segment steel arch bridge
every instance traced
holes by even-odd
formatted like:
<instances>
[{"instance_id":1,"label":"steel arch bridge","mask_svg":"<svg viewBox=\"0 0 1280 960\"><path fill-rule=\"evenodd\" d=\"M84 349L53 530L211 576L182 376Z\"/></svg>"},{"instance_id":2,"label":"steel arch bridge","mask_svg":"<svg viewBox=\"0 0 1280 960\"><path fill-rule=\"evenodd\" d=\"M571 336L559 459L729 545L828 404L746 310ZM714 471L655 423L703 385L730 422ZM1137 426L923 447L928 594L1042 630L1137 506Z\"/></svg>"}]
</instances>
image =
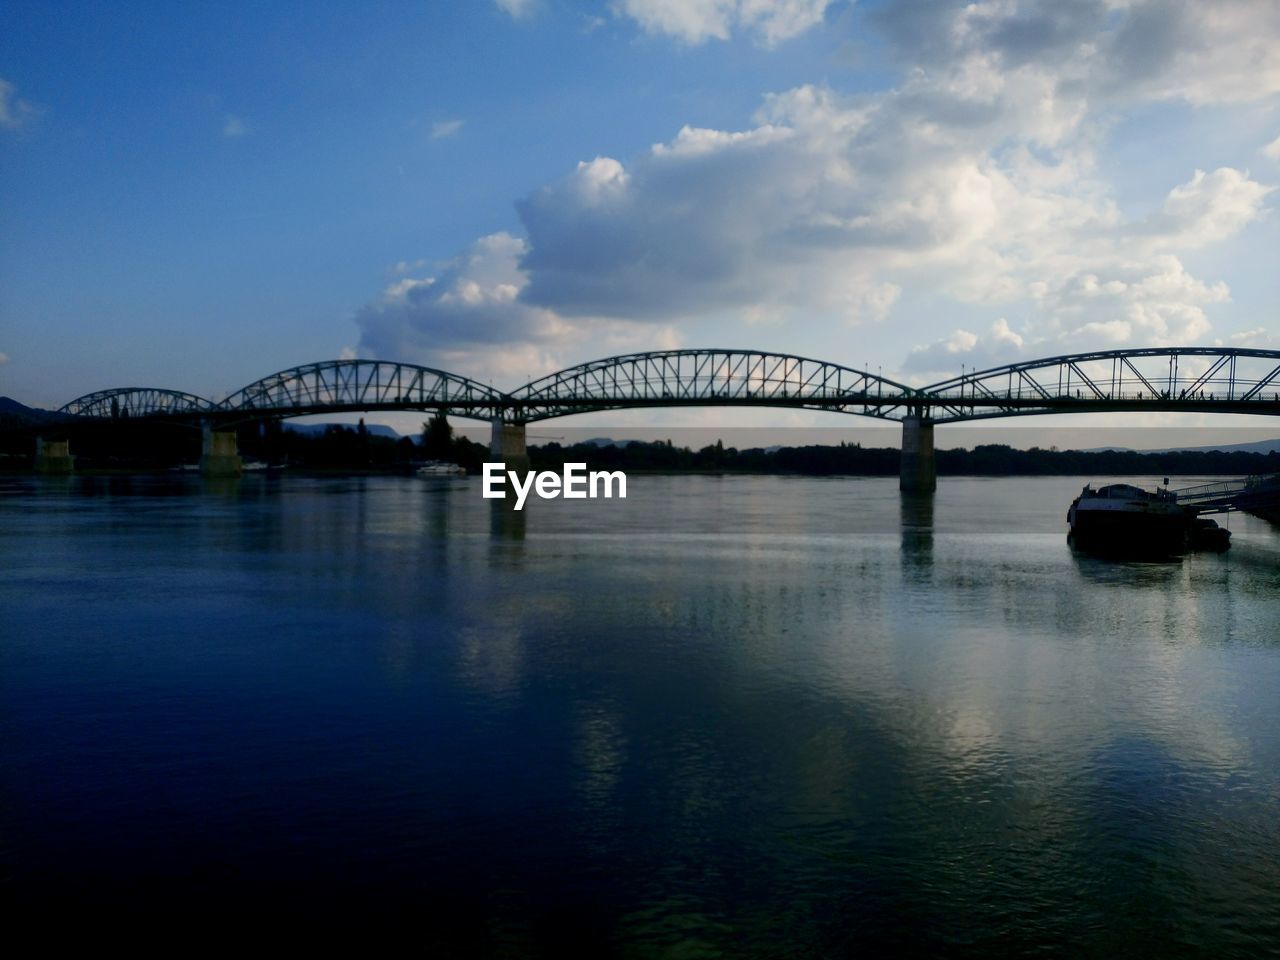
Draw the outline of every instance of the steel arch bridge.
<instances>
[{"instance_id":1,"label":"steel arch bridge","mask_svg":"<svg viewBox=\"0 0 1280 960\"><path fill-rule=\"evenodd\" d=\"M1175 347L1082 353L1016 363L969 373L920 388L838 364L791 355L749 350L695 349L635 353L596 360L562 370L505 393L467 377L432 368L390 361L334 360L297 366L262 378L216 404L180 391L132 387L97 391L67 403L59 411L72 419L94 421L124 417L180 418L230 426L243 421L342 412L431 410L453 415L518 424L592 411L677 406L768 406L830 411L898 421L914 416L940 423L986 418L1057 413L1149 411L1280 414L1280 351L1237 348Z\"/></svg>"}]
</instances>

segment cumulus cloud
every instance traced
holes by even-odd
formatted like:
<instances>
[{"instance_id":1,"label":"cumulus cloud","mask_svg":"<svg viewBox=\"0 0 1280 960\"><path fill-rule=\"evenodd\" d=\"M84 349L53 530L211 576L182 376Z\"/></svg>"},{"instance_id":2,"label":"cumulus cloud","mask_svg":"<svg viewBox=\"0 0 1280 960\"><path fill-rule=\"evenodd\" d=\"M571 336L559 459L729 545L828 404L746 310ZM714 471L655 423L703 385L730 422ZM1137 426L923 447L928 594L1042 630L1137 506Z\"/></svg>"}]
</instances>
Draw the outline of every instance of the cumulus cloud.
<instances>
[{"instance_id":1,"label":"cumulus cloud","mask_svg":"<svg viewBox=\"0 0 1280 960\"><path fill-rule=\"evenodd\" d=\"M516 19L528 17L534 12L537 0L493 0L500 10Z\"/></svg>"},{"instance_id":2,"label":"cumulus cloud","mask_svg":"<svg viewBox=\"0 0 1280 960\"><path fill-rule=\"evenodd\" d=\"M1259 216L1264 198L1275 189L1252 180L1247 174L1231 168L1221 168L1208 175L1198 169L1190 181L1171 190L1159 214L1138 225L1134 233L1135 238L1144 238L1161 247L1187 249L1218 243L1234 234L1242 227Z\"/></svg>"},{"instance_id":3,"label":"cumulus cloud","mask_svg":"<svg viewBox=\"0 0 1280 960\"><path fill-rule=\"evenodd\" d=\"M931 374L943 376L958 372L962 364L972 369L978 369L1001 365L1021 358L1024 345L1023 337L1012 330L1004 317L993 323L987 334L980 336L963 329L957 329L950 336L912 350L903 365L903 371L918 374Z\"/></svg>"},{"instance_id":4,"label":"cumulus cloud","mask_svg":"<svg viewBox=\"0 0 1280 960\"><path fill-rule=\"evenodd\" d=\"M1269 158L1273 160L1280 160L1280 135L1277 138L1262 148L1262 153Z\"/></svg>"},{"instance_id":5,"label":"cumulus cloud","mask_svg":"<svg viewBox=\"0 0 1280 960\"><path fill-rule=\"evenodd\" d=\"M246 135L249 131L248 127L242 119L238 116L229 114L225 117L222 128L222 132L223 136L229 139L237 139Z\"/></svg>"},{"instance_id":6,"label":"cumulus cloud","mask_svg":"<svg viewBox=\"0 0 1280 960\"><path fill-rule=\"evenodd\" d=\"M1132 100L1179 99L1198 104L1254 101L1280 91L1280 5L1256 0L1078 0L979 0L975 2L892 0L872 16L911 65L930 70L951 70L964 63L985 60L1009 71L1035 64L1059 76L1074 95Z\"/></svg>"},{"instance_id":7,"label":"cumulus cloud","mask_svg":"<svg viewBox=\"0 0 1280 960\"><path fill-rule=\"evenodd\" d=\"M1267 328L1257 327L1252 329L1233 334L1225 338L1225 343L1221 340L1217 341L1217 345L1229 345L1234 347L1251 348L1269 348L1274 347L1275 340L1271 337Z\"/></svg>"},{"instance_id":8,"label":"cumulus cloud","mask_svg":"<svg viewBox=\"0 0 1280 960\"><path fill-rule=\"evenodd\" d=\"M1014 332L1003 317L985 334L979 335L961 329L946 337L913 349L903 364L904 372L943 374L954 372L959 363L984 368L1044 355L1137 345L1172 345L1204 342L1211 327L1205 306L1230 300L1229 290L1224 283L1207 283L1189 274L1175 256L1164 255L1134 260L1100 258L1089 267L1061 275L1052 282L1041 280L1029 284L1030 303L1026 307L1028 336Z\"/></svg>"},{"instance_id":9,"label":"cumulus cloud","mask_svg":"<svg viewBox=\"0 0 1280 960\"><path fill-rule=\"evenodd\" d=\"M12 133L21 133L38 116L39 110L35 105L17 95L17 87L9 81L0 77L0 130Z\"/></svg>"},{"instance_id":10,"label":"cumulus cloud","mask_svg":"<svg viewBox=\"0 0 1280 960\"><path fill-rule=\"evenodd\" d=\"M480 238L466 253L443 265L436 276L423 278L401 277L389 285L378 302L365 308L356 319L362 331L362 343L371 346L378 356L420 355L424 346L434 347L440 344L469 346L496 345L524 338L531 333L541 339L554 334L553 317L547 312L518 301L517 296L526 281L517 261L525 249L525 241L504 232Z\"/></svg>"},{"instance_id":11,"label":"cumulus cloud","mask_svg":"<svg viewBox=\"0 0 1280 960\"><path fill-rule=\"evenodd\" d=\"M677 341L703 319L751 324L868 324L890 317L907 290L987 309L1000 319L983 333L960 329L914 350L904 369L1006 362L1021 355L1113 344L1175 344L1202 340L1210 330L1209 309L1230 299L1226 284L1191 275L1183 252L1225 242L1261 216L1272 187L1233 167L1187 171L1185 182L1168 184L1162 204L1144 213L1123 215L1097 165L1097 149L1112 119L1104 105L1121 96L1121 72L1133 98L1238 101L1272 90L1271 51L1222 27L1244 8L1231 0L1218 5L1174 3L1158 31L1147 0L1052 3L1042 0L994 0L962 4L891 3L875 15L894 40L917 59L896 87L876 93L846 94L812 84L765 96L751 122L733 130L687 126L633 158L596 156L516 203L525 236L489 236L431 277L402 277L360 315L364 345L379 355L446 357L477 365L484 350L531 373L603 343ZM627 4L616 8L693 42L742 28L763 6L728 3L701 5ZM1206 36L1250 60L1257 85L1245 91L1228 56L1204 46ZM1210 75L1182 76L1179 66L1203 60ZM1269 12L1254 32L1280 38ZM1112 62L1124 50L1135 62Z\"/></svg>"},{"instance_id":12,"label":"cumulus cloud","mask_svg":"<svg viewBox=\"0 0 1280 960\"><path fill-rule=\"evenodd\" d=\"M683 338L673 327L643 326L600 318L565 319L552 311L525 303L518 296L529 280L519 261L527 249L525 241L504 232L480 238L466 253L440 266L434 276L416 278L402 275L387 286L380 297L357 313L361 352L431 365L504 384L554 371L570 362L568 349L590 339L602 352L618 352L665 344L675 347Z\"/></svg>"},{"instance_id":13,"label":"cumulus cloud","mask_svg":"<svg viewBox=\"0 0 1280 960\"><path fill-rule=\"evenodd\" d=\"M906 210L875 216L870 187L860 179L844 154L867 121L861 109L841 107L827 90L804 88L769 99L752 130L722 131L687 127L626 166L614 158L598 157L516 204L531 245L522 262L531 279L521 298L567 316L589 315L645 319L690 317L718 311L756 317L782 305L815 306L853 320L882 317L897 296L898 286L873 275L880 249L913 228Z\"/></svg>"},{"instance_id":14,"label":"cumulus cloud","mask_svg":"<svg viewBox=\"0 0 1280 960\"><path fill-rule=\"evenodd\" d=\"M433 122L430 137L434 140L445 139L456 135L462 128L464 121L457 119Z\"/></svg>"},{"instance_id":15,"label":"cumulus cloud","mask_svg":"<svg viewBox=\"0 0 1280 960\"><path fill-rule=\"evenodd\" d=\"M1067 133L1080 122L1070 116L1042 124L1049 110L1012 89L1019 78L994 75L934 82L918 76L899 90L876 98L845 98L823 88L806 87L767 97L753 128L735 132L689 128L627 164L599 157L517 204L530 244L521 262L530 279L520 299L564 315L675 319L728 311L756 321L784 310L823 311L856 322L884 318L905 286L925 283L963 301L1001 303L1032 297L1043 309L1055 301L1069 314L1069 292L1111 272L1133 301L1135 289L1155 291L1160 277L1194 304L1183 322L1156 322L1174 311L1167 297L1144 323L1131 319L1120 331L1192 336L1203 326L1202 304L1222 298L1190 282L1171 251L1221 242L1257 217L1271 188L1230 167L1202 173L1171 189L1160 211L1130 223L1121 217L1102 184L1086 176L1092 162Z\"/></svg>"},{"instance_id":16,"label":"cumulus cloud","mask_svg":"<svg viewBox=\"0 0 1280 960\"><path fill-rule=\"evenodd\" d=\"M686 44L697 45L710 39L727 40L737 30L749 33L763 46L772 46L806 31L820 23L831 0L618 0L612 5L615 13L632 19L648 32L669 35Z\"/></svg>"}]
</instances>

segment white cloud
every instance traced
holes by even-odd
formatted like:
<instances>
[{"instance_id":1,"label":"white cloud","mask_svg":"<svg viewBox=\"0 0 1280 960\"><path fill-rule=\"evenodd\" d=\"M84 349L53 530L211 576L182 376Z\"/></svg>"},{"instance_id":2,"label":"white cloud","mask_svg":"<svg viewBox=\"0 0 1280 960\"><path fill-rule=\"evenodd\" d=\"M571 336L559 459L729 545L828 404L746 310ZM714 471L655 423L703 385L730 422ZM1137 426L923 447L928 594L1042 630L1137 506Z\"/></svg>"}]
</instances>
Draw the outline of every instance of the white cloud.
<instances>
[{"instance_id":1,"label":"white cloud","mask_svg":"<svg viewBox=\"0 0 1280 960\"><path fill-rule=\"evenodd\" d=\"M1259 327L1236 333L1225 338L1225 343L1234 347L1253 348L1274 348L1275 340L1269 334L1268 328ZM1218 340L1217 345L1224 345L1224 341Z\"/></svg>"},{"instance_id":2,"label":"white cloud","mask_svg":"<svg viewBox=\"0 0 1280 960\"><path fill-rule=\"evenodd\" d=\"M430 137L434 140L449 138L457 134L462 128L464 121L457 119L433 122Z\"/></svg>"},{"instance_id":3,"label":"white cloud","mask_svg":"<svg viewBox=\"0 0 1280 960\"><path fill-rule=\"evenodd\" d=\"M1209 175L1197 169L1191 181L1171 190L1164 203L1161 213L1140 226L1139 232L1148 232L1150 239L1160 247L1189 249L1220 242L1234 234L1242 227L1260 215L1263 199L1275 189L1251 180L1247 174L1231 168L1220 168Z\"/></svg>"},{"instance_id":4,"label":"white cloud","mask_svg":"<svg viewBox=\"0 0 1280 960\"><path fill-rule=\"evenodd\" d=\"M17 95L17 89L14 84L0 77L0 130L16 133L22 132L40 113L39 109L33 104Z\"/></svg>"},{"instance_id":5,"label":"white cloud","mask_svg":"<svg viewBox=\"0 0 1280 960\"><path fill-rule=\"evenodd\" d=\"M954 360L989 365L1028 355L1113 344L1175 344L1202 341L1210 331L1210 309L1231 299L1225 283L1192 275L1183 263L1185 252L1227 242L1261 216L1272 187L1233 167L1187 172L1185 183L1170 183L1162 205L1144 214L1123 215L1095 159L1114 117L1110 107L1122 98L1245 99L1272 90L1269 52L1220 28L1241 6L1228 0L1215 12L1175 2L1159 33L1148 0L1060 4L1039 0L986 0L945 9L893 3L875 15L916 62L895 89L849 96L812 84L766 96L751 123L736 131L684 126L669 140L631 158L596 156L516 204L526 237L488 236L432 279L406 277L360 315L364 343L380 355L453 353L463 363L482 366L484 350L523 368L585 356L611 338L646 345L690 336L695 323L803 324L811 331L887 320L905 298L960 303L1000 318L985 333L902 330L921 346L906 359L906 370ZM641 4L638 0L615 9L692 43L751 26L763 6L745 3ZM1255 61L1257 87L1240 88L1232 65L1202 42L1209 35ZM1181 77L1173 65L1207 57L1210 76ZM1274 26L1269 14L1256 29L1267 36ZM1112 60L1127 49L1131 62Z\"/></svg>"},{"instance_id":6,"label":"white cloud","mask_svg":"<svg viewBox=\"0 0 1280 960\"><path fill-rule=\"evenodd\" d=\"M1277 138L1262 148L1261 152L1270 159L1280 161L1280 135Z\"/></svg>"},{"instance_id":7,"label":"white cloud","mask_svg":"<svg viewBox=\"0 0 1280 960\"><path fill-rule=\"evenodd\" d=\"M1134 92L1155 98L1179 98L1198 104L1256 101L1280 91L1280 5L1264 0L1215 0L1211 4L1196 0L1149 0L1134 4L1124 26L1117 33L1115 48L1109 52L1115 63L1136 53L1144 54L1132 76Z\"/></svg>"},{"instance_id":8,"label":"white cloud","mask_svg":"<svg viewBox=\"0 0 1280 960\"><path fill-rule=\"evenodd\" d=\"M820 23L831 0L614 0L614 13L634 19L646 32L666 34L688 44L697 45L711 39L728 40L735 30L747 31L763 46L772 46L806 31Z\"/></svg>"},{"instance_id":9,"label":"white cloud","mask_svg":"<svg viewBox=\"0 0 1280 960\"><path fill-rule=\"evenodd\" d=\"M524 241L503 232L481 238L464 254L442 265L435 277L402 277L386 287L380 299L361 310L356 319L361 332L360 347L375 356L409 360L470 374L509 375L513 366L541 372L547 365L544 348L558 339L559 330L553 313L520 303L516 296L527 281L517 263L525 248Z\"/></svg>"},{"instance_id":10,"label":"white cloud","mask_svg":"<svg viewBox=\"0 0 1280 960\"><path fill-rule=\"evenodd\" d=\"M594 317L564 318L553 311L525 304L518 296L529 280L519 261L528 248L522 240L503 232L481 238L464 254L441 265L433 277L401 277L387 286L380 298L357 313L361 354L418 362L505 385L560 369L579 358L583 348L597 356L646 349L672 349L683 343L683 333L671 325L639 324L622 320Z\"/></svg>"},{"instance_id":11,"label":"white cloud","mask_svg":"<svg viewBox=\"0 0 1280 960\"><path fill-rule=\"evenodd\" d=\"M1004 317L994 322L986 336L980 336L963 329L957 329L949 336L928 345L914 348L903 365L903 369L914 374L929 374L944 376L958 373L963 365L973 369L981 369L1012 362L1021 358L1024 344L1022 336L1012 330Z\"/></svg>"},{"instance_id":12,"label":"white cloud","mask_svg":"<svg viewBox=\"0 0 1280 960\"><path fill-rule=\"evenodd\" d=\"M225 117L222 129L223 136L229 139L236 139L245 136L249 131L249 129L243 120L235 115L229 114Z\"/></svg>"},{"instance_id":13,"label":"white cloud","mask_svg":"<svg viewBox=\"0 0 1280 960\"><path fill-rule=\"evenodd\" d=\"M357 359L358 353L351 346L344 346L340 351L338 359L343 360L350 360Z\"/></svg>"},{"instance_id":14,"label":"white cloud","mask_svg":"<svg viewBox=\"0 0 1280 960\"><path fill-rule=\"evenodd\" d=\"M1211 327L1205 307L1231 299L1224 283L1208 284L1190 275L1175 256L1162 255L1133 261L1101 259L1086 268L1058 277L1053 283L1039 281L1032 285L1024 334L1015 333L1004 318L996 321L987 334L980 336L964 330L911 351L902 367L906 372L944 375L956 371L959 362L979 369L1041 356L1109 347L1168 345L1203 343Z\"/></svg>"},{"instance_id":15,"label":"white cloud","mask_svg":"<svg viewBox=\"0 0 1280 960\"><path fill-rule=\"evenodd\" d=\"M530 243L521 263L530 277L521 299L564 315L678 319L730 311L758 322L788 312L817 311L855 321L885 317L904 288L926 286L968 303L1035 301L1037 325L1055 320L1050 305L1069 313L1079 306L1066 292L1087 287L1089 276L1124 285L1128 300L1094 301L1099 309L1124 303L1130 334L1192 335L1204 328L1203 304L1224 298L1190 282L1171 252L1222 242L1258 216L1271 188L1230 167L1202 173L1171 189L1160 211L1127 223L1093 172L1090 135L1073 110L1046 125L1043 104L1022 97L1019 77L999 76L959 81L949 75L935 82L916 75L901 89L877 97L843 98L828 90L808 86L767 97L753 128L739 132L683 128L674 139L627 163L600 157L518 204ZM1181 279L1170 287L1190 299L1181 322L1168 295L1150 312L1137 316L1133 285L1144 279L1150 291L1159 277Z\"/></svg>"},{"instance_id":16,"label":"white cloud","mask_svg":"<svg viewBox=\"0 0 1280 960\"><path fill-rule=\"evenodd\" d=\"M500 10L516 19L521 19L532 15L535 10L537 0L493 0Z\"/></svg>"},{"instance_id":17,"label":"white cloud","mask_svg":"<svg viewBox=\"0 0 1280 960\"><path fill-rule=\"evenodd\" d=\"M1100 0L987 0L950 6L895 0L872 15L911 64L930 70L952 70L958 64L984 58L1006 73L1034 64L1067 81L1077 94L1092 99L1145 100L1182 100L1196 104L1256 101L1280 91L1280 5L1264 0Z\"/></svg>"}]
</instances>

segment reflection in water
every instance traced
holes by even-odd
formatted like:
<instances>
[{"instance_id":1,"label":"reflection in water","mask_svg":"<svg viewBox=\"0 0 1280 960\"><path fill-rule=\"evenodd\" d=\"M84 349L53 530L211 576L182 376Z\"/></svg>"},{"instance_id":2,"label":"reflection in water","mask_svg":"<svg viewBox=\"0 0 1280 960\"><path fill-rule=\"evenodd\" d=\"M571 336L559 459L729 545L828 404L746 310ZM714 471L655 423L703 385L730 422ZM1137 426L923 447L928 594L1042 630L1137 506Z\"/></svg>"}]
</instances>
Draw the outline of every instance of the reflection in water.
<instances>
[{"instance_id":1,"label":"reflection in water","mask_svg":"<svg viewBox=\"0 0 1280 960\"><path fill-rule=\"evenodd\" d=\"M901 554L904 568L915 568L923 575L927 576L932 564L934 513L934 492L916 493L902 491L900 497Z\"/></svg>"},{"instance_id":2,"label":"reflection in water","mask_svg":"<svg viewBox=\"0 0 1280 960\"><path fill-rule=\"evenodd\" d=\"M524 539L526 528L526 510L516 511L512 498L488 500L490 515L490 535L497 540L509 540L516 541Z\"/></svg>"},{"instance_id":3,"label":"reflection in water","mask_svg":"<svg viewBox=\"0 0 1280 960\"><path fill-rule=\"evenodd\" d=\"M213 497L232 499L236 498L240 495L242 488L242 481L240 477L223 477L215 478L201 478L202 492Z\"/></svg>"},{"instance_id":4,"label":"reflection in water","mask_svg":"<svg viewBox=\"0 0 1280 960\"><path fill-rule=\"evenodd\" d=\"M1280 934L1280 837L1273 811L1280 780L1280 572L1280 534L1241 522L1232 551L1171 565L1111 564L1072 554L1063 541L1061 509L1080 482L947 480L934 497L899 496L891 481L644 477L622 502L541 501L522 512L480 498L478 483L243 478L234 494L210 496L199 482L113 484L76 477L63 495L29 478L0 480L0 609L6 715L3 865L20 908L134 917L144 910L184 919L211 903L226 923L269 903L272 923L307 924L346 916L373 929L423 931L445 954L563 953L574 940L601 954L845 955L878 937L939 952L1034 952L1052 943L1071 953L1258 954Z\"/></svg>"}]
</instances>

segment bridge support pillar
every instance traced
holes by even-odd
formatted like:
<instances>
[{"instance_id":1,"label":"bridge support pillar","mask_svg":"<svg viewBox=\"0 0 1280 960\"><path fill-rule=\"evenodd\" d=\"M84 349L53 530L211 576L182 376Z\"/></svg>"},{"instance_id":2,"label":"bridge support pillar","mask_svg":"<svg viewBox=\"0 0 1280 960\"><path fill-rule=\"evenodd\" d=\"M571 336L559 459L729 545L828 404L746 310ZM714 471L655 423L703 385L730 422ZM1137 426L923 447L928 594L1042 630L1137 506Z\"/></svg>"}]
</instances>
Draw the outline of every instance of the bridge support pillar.
<instances>
[{"instance_id":1,"label":"bridge support pillar","mask_svg":"<svg viewBox=\"0 0 1280 960\"><path fill-rule=\"evenodd\" d=\"M490 450L490 461L495 462L503 462L508 470L529 471L531 467L526 444L526 425L522 423L511 423L495 417L491 422L492 428Z\"/></svg>"},{"instance_id":2,"label":"bridge support pillar","mask_svg":"<svg viewBox=\"0 0 1280 960\"><path fill-rule=\"evenodd\" d=\"M934 423L923 416L913 415L903 419L903 429L900 468L900 491L914 493L936 491L936 471L934 451Z\"/></svg>"},{"instance_id":3,"label":"bridge support pillar","mask_svg":"<svg viewBox=\"0 0 1280 960\"><path fill-rule=\"evenodd\" d=\"M34 463L35 472L48 475L65 475L73 472L73 456L69 453L69 440L47 440L38 437L36 441L36 455Z\"/></svg>"},{"instance_id":4,"label":"bridge support pillar","mask_svg":"<svg viewBox=\"0 0 1280 960\"><path fill-rule=\"evenodd\" d=\"M242 462L238 452L236 431L218 431L207 425L203 429L203 447L200 462L200 471L203 477L215 478L238 477L242 471Z\"/></svg>"}]
</instances>

